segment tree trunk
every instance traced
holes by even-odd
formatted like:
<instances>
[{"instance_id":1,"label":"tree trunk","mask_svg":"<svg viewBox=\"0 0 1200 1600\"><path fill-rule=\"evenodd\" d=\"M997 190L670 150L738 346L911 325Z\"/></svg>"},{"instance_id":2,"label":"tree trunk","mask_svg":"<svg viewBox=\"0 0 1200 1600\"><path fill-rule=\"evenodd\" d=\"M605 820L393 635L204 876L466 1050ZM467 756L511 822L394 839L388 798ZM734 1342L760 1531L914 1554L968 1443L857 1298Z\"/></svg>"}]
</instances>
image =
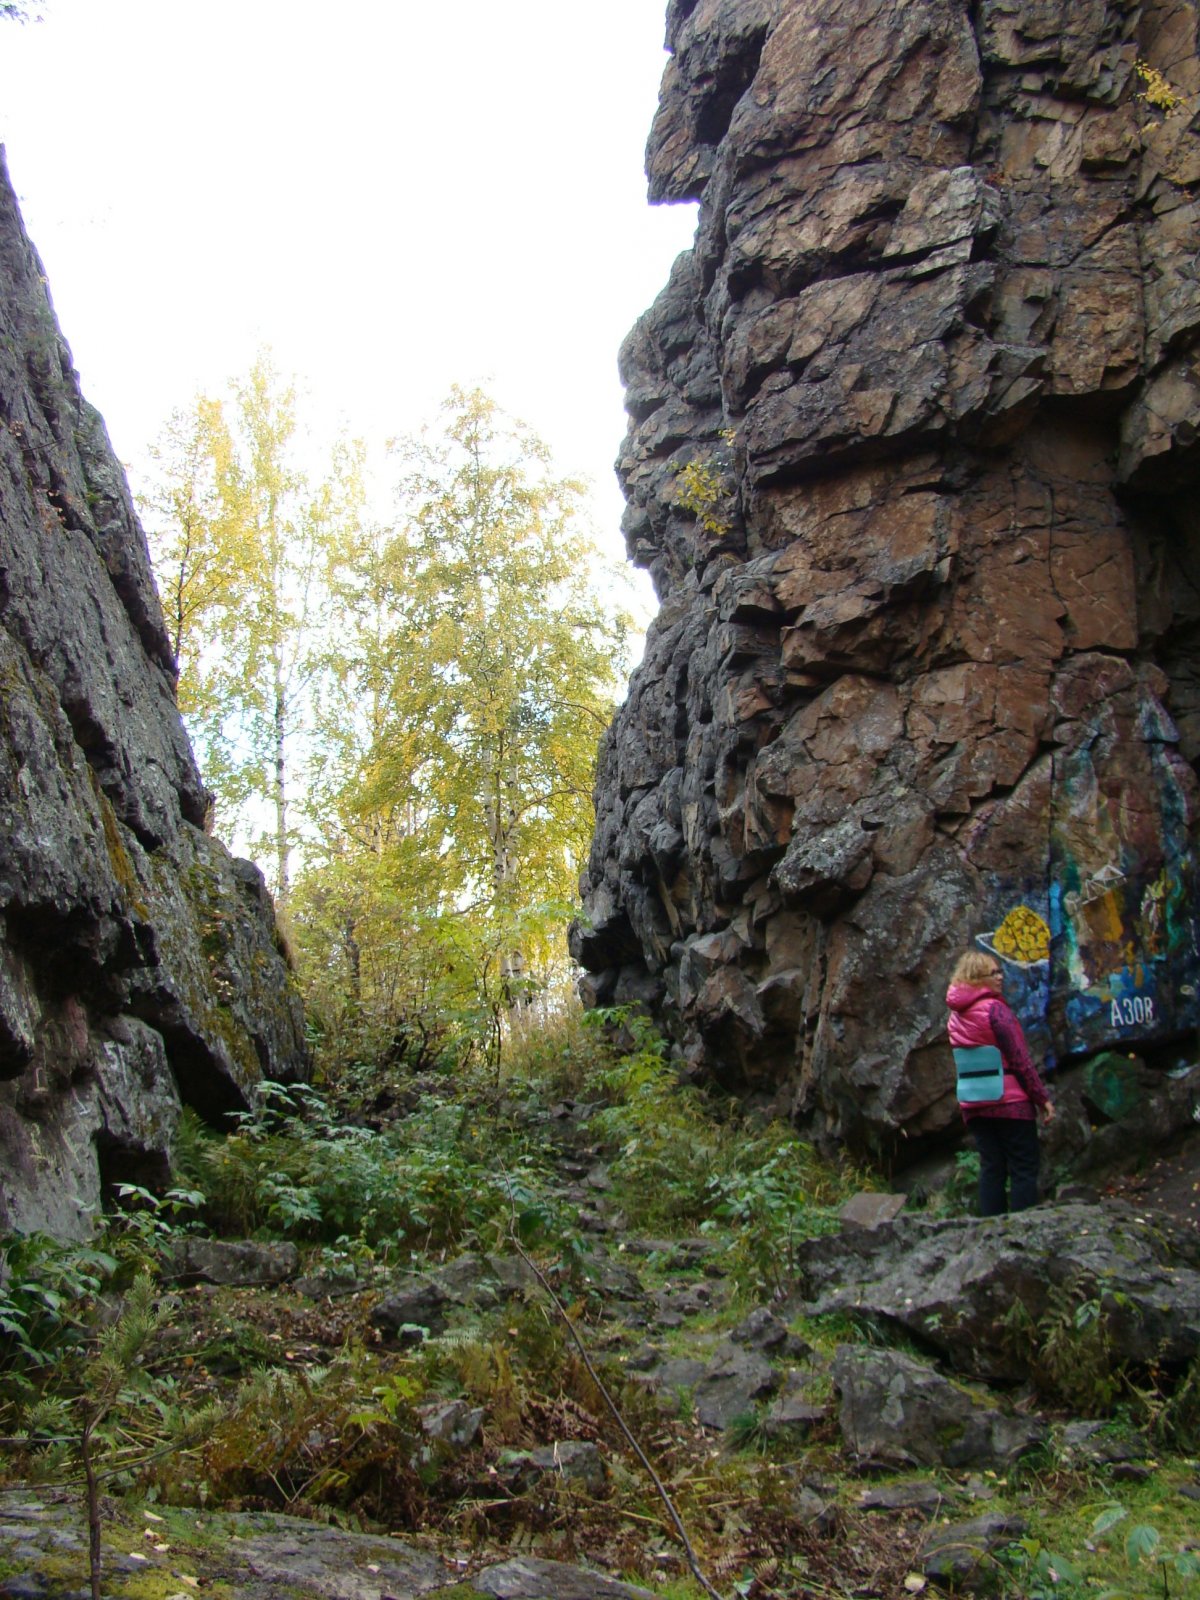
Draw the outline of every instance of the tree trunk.
<instances>
[{"instance_id":1,"label":"tree trunk","mask_svg":"<svg viewBox=\"0 0 1200 1600\"><path fill-rule=\"evenodd\" d=\"M89 1568L91 1600L101 1600L102 1559L101 1548L101 1519L99 1497L99 1485L92 1450L92 1434L99 1417L91 1416L85 1422L80 1441L80 1451L85 1477L89 1538Z\"/></svg>"},{"instance_id":2,"label":"tree trunk","mask_svg":"<svg viewBox=\"0 0 1200 1600\"><path fill-rule=\"evenodd\" d=\"M360 1013L362 1005L361 948L356 936L356 923L354 917L348 916L343 921L342 935L349 966L349 980L350 992L356 1015Z\"/></svg>"},{"instance_id":3,"label":"tree trunk","mask_svg":"<svg viewBox=\"0 0 1200 1600\"><path fill-rule=\"evenodd\" d=\"M492 887L496 907L503 909L510 898L509 891L515 886L519 870L519 862L516 849L516 816L505 801L504 769L507 755L505 738L501 736L488 810L488 826L492 856ZM527 964L523 951L517 946L500 953L501 992L507 1012L512 1013L522 1003Z\"/></svg>"},{"instance_id":4,"label":"tree trunk","mask_svg":"<svg viewBox=\"0 0 1200 1600\"><path fill-rule=\"evenodd\" d=\"M287 829L286 770L285 738L286 734L286 694L276 662L275 681L274 741L274 789L277 883L276 897L278 910L286 913L290 895L289 866L289 845Z\"/></svg>"}]
</instances>

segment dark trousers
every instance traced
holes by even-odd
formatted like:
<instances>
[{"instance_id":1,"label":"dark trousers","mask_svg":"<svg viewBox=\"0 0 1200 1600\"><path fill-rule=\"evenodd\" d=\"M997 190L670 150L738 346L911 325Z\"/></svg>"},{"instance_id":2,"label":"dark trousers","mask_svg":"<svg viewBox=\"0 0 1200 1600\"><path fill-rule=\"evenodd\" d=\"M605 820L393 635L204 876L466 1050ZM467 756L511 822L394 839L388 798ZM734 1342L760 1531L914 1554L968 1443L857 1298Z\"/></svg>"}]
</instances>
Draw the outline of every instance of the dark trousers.
<instances>
[{"instance_id":1,"label":"dark trousers","mask_svg":"<svg viewBox=\"0 0 1200 1600\"><path fill-rule=\"evenodd\" d=\"M979 1194L980 1215L986 1217L1021 1211L1037 1203L1040 1155L1036 1123L1031 1120L997 1117L973 1117L970 1125L980 1159Z\"/></svg>"}]
</instances>

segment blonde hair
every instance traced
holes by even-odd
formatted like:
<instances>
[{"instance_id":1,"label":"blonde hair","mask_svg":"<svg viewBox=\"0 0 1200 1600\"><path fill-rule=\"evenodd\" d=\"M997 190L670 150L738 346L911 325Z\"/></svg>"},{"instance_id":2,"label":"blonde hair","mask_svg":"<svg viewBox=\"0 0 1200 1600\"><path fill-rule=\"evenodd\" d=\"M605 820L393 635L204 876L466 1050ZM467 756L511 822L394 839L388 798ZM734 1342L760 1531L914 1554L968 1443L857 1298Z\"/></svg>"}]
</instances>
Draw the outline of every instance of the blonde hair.
<instances>
[{"instance_id":1,"label":"blonde hair","mask_svg":"<svg viewBox=\"0 0 1200 1600\"><path fill-rule=\"evenodd\" d=\"M990 987L998 986L1000 980L997 975L999 964L998 958L986 951L978 948L971 948L962 954L956 964L950 980L952 984L971 984Z\"/></svg>"}]
</instances>

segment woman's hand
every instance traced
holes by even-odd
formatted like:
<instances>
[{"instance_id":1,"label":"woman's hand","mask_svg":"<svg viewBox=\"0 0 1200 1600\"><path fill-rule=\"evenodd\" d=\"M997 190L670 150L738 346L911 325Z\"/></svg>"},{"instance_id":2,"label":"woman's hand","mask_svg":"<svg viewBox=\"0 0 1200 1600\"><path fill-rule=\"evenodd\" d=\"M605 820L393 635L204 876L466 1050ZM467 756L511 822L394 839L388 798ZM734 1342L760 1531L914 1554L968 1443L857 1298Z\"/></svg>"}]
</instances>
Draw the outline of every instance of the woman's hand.
<instances>
[{"instance_id":1,"label":"woman's hand","mask_svg":"<svg viewBox=\"0 0 1200 1600\"><path fill-rule=\"evenodd\" d=\"M1047 1125L1056 1119L1056 1108L1053 1102L1046 1102L1040 1109L1040 1120Z\"/></svg>"}]
</instances>

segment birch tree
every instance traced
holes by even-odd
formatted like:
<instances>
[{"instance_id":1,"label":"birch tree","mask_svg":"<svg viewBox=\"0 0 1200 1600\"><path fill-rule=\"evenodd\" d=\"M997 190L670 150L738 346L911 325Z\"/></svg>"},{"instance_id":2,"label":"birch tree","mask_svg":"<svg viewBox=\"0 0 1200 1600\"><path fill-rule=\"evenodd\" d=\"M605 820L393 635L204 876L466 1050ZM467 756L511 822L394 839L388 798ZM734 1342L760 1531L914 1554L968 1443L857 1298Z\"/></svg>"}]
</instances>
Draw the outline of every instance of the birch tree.
<instances>
[{"instance_id":1,"label":"birch tree","mask_svg":"<svg viewBox=\"0 0 1200 1600\"><path fill-rule=\"evenodd\" d=\"M226 400L199 397L188 415L176 415L154 449L158 476L143 503L164 606L176 645L180 702L225 831L246 832L248 848L267 855L279 907L288 907L294 841L293 782L308 718L309 690L319 656L325 554L347 497L339 462L313 481L297 419L295 387L281 379L268 355L262 354Z\"/></svg>"},{"instance_id":2,"label":"birch tree","mask_svg":"<svg viewBox=\"0 0 1200 1600\"><path fill-rule=\"evenodd\" d=\"M363 999L364 968L389 951L391 1028L427 1039L430 1003L463 1019L497 1051L508 1012L565 956L565 930L592 824L591 795L595 752L625 670L625 621L603 605L596 589L600 561L582 518L580 485L554 474L545 445L477 390L454 389L435 428L392 447L398 478L394 523L373 529L336 567L332 580L341 653L328 687L343 747L321 780L342 842L336 873L342 909L359 908L354 952L343 936L344 978ZM318 949L328 951L331 908L327 899ZM311 891L334 880L319 873L306 889L306 905L316 907Z\"/></svg>"}]
</instances>

